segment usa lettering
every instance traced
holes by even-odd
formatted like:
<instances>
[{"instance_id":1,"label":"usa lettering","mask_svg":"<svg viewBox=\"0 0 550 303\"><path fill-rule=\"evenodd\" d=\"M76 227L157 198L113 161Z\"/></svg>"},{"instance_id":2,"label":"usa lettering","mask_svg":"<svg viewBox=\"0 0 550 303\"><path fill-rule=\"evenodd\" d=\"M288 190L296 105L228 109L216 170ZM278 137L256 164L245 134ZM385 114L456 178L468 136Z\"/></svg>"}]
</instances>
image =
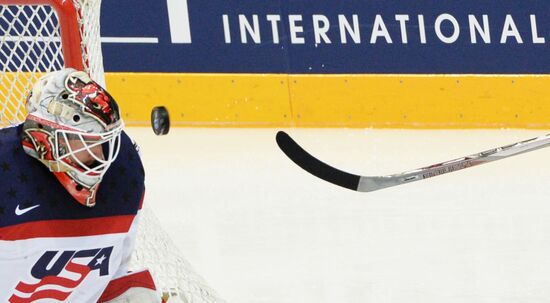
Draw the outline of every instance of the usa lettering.
<instances>
[{"instance_id":1,"label":"usa lettering","mask_svg":"<svg viewBox=\"0 0 550 303\"><path fill-rule=\"evenodd\" d=\"M29 303L39 299L53 299L57 301L65 301L82 283L90 274L94 273L101 277L109 274L109 263L113 248L112 247L90 249L77 251L73 250L65 251L46 251L36 262L30 270L31 279L19 282L15 287L14 292L8 300L11 303Z\"/></svg>"},{"instance_id":2,"label":"usa lettering","mask_svg":"<svg viewBox=\"0 0 550 303\"><path fill-rule=\"evenodd\" d=\"M99 275L101 276L108 275L109 260L113 247L107 247L107 248L76 251L65 251L61 252L55 251L48 251L43 254L40 259L36 262L31 271L32 276L37 279L42 279L48 276L57 276L64 270L68 263L73 261L77 263L78 259L93 258L87 265L92 270L99 270Z\"/></svg>"}]
</instances>

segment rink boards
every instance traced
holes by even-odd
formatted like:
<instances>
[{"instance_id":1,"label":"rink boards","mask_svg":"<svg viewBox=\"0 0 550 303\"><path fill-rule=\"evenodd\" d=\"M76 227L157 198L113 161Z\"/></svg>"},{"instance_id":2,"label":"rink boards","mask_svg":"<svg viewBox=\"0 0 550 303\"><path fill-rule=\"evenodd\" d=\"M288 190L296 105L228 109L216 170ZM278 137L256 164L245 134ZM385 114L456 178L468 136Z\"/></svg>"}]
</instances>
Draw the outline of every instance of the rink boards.
<instances>
[{"instance_id":1,"label":"rink boards","mask_svg":"<svg viewBox=\"0 0 550 303\"><path fill-rule=\"evenodd\" d=\"M121 104L129 125L144 125L148 123L151 106L168 106L174 126L213 126L260 127L264 126L421 128L470 128L487 127L548 128L550 90L546 84L550 73L550 2L541 0L523 2L508 0L483 2L468 0L458 2L357 0L342 2L305 0L293 1L223 1L175 0L153 1L137 6L131 0L103 1L101 16L101 34L108 89Z\"/></svg>"},{"instance_id":2,"label":"rink boards","mask_svg":"<svg viewBox=\"0 0 550 303\"><path fill-rule=\"evenodd\" d=\"M488 127L549 128L548 88L550 28L550 4L546 1L521 2L510 0L482 3L472 0L458 2L354 0L336 4L332 1L224 1L174 0L151 2L135 8L129 0L104 3L102 14L105 66L110 73L107 78L109 88L120 100L127 113L127 122L135 124L148 123L150 106L162 104L168 107L177 126L255 126L434 128L467 128ZM164 18L149 18L151 10ZM125 15L112 14L125 6Z\"/></svg>"}]
</instances>

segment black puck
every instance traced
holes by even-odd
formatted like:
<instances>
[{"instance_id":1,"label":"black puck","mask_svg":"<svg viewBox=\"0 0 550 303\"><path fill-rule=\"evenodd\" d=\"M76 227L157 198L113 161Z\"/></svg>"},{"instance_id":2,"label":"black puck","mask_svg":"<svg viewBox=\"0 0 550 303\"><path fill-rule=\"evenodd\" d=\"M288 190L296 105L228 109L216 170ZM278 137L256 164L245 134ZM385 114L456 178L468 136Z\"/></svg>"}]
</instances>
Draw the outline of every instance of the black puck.
<instances>
[{"instance_id":1,"label":"black puck","mask_svg":"<svg viewBox=\"0 0 550 303\"><path fill-rule=\"evenodd\" d=\"M164 135L168 134L170 127L170 121L168 112L165 106L157 106L152 109L151 116L151 124L154 132L157 136Z\"/></svg>"}]
</instances>

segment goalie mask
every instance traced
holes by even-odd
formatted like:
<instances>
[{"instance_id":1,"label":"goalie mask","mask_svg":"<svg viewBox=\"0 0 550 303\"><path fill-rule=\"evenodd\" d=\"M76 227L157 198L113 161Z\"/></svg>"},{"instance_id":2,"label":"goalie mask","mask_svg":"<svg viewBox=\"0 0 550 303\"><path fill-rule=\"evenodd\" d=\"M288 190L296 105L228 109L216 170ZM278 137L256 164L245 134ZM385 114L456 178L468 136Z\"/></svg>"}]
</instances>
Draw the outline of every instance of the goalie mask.
<instances>
[{"instance_id":1,"label":"goalie mask","mask_svg":"<svg viewBox=\"0 0 550 303\"><path fill-rule=\"evenodd\" d=\"M27 107L28 115L23 125L22 142L25 152L45 164L71 195L80 203L86 206L91 207L95 205L96 194L101 181L108 168L117 156L120 148L120 136L123 126L118 107L114 99L85 73L71 69L65 69L47 74L37 81L27 99Z\"/></svg>"}]
</instances>

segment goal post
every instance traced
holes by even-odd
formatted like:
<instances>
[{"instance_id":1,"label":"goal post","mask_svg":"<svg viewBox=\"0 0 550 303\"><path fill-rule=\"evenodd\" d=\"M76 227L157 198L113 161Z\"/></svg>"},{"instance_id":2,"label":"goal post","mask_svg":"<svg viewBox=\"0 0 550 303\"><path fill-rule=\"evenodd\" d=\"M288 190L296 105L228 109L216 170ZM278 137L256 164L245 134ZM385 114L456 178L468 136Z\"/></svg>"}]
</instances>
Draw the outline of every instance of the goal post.
<instances>
[{"instance_id":1,"label":"goal post","mask_svg":"<svg viewBox=\"0 0 550 303\"><path fill-rule=\"evenodd\" d=\"M100 12L101 0L0 0L0 128L11 126L24 121L25 113L24 105L26 97L32 86L42 74L67 67L85 71L97 82L105 86L100 36ZM141 213L137 244L132 263L133 268L150 268L158 288L167 296L171 297L170 302L198 303L207 302L223 302L199 275L195 273L168 235L161 227L159 221L151 210L145 206Z\"/></svg>"}]
</instances>

